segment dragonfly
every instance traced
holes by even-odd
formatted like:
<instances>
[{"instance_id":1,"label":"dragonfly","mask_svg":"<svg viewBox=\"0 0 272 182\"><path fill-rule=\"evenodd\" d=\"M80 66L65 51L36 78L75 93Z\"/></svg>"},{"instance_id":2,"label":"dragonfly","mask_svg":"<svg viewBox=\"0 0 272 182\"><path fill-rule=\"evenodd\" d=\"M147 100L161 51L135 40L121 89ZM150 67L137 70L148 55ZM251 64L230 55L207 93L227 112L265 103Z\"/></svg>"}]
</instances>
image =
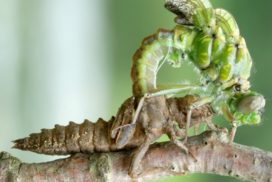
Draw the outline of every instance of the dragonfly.
<instances>
[{"instance_id":1,"label":"dragonfly","mask_svg":"<svg viewBox=\"0 0 272 182\"><path fill-rule=\"evenodd\" d=\"M39 133L35 133L25 138L15 140L14 148L52 155L63 155L81 152L83 153L104 152L135 148L129 171L130 176L137 176L140 163L150 145L154 142L163 134L167 134L171 141L181 148L184 152L190 153L185 145L188 134L188 128L200 121L205 121L211 130L216 130L220 129L211 122L211 117L216 114L224 116L230 123L232 127L230 134L230 143L233 140L237 127L244 125L258 125L261 121L261 113L265 105L265 100L264 96L250 89L249 79L252 62L245 40L240 34L238 26L233 16L224 9L214 9L208 0L166 0L165 7L176 14L176 27L172 30L159 29L156 33L144 39L141 46L134 55L131 73L133 84L133 96L126 100L119 110L116 116L112 118L107 122L101 118L95 123L87 121L81 124L71 123L67 126L55 125L54 129L44 129ZM193 71L198 71L200 75L200 84L194 85L190 83L162 85L157 84L157 75L163 64L169 64L175 68L180 68L185 61L193 65ZM180 92L185 92L185 98L167 98ZM192 96L191 93L199 93ZM179 138L185 139L180 142Z\"/></svg>"},{"instance_id":2,"label":"dragonfly","mask_svg":"<svg viewBox=\"0 0 272 182\"><path fill-rule=\"evenodd\" d=\"M237 23L234 17L226 10L219 8L214 8L209 0L165 0L165 7L170 11L177 15L175 19L176 25L173 30L160 29L154 34L147 37L143 40L141 46L134 54L133 59L131 72L133 96L139 99L132 125L136 123L139 113L146 98L162 95L171 96L182 92L185 95L196 93L200 98L188 106L187 123L187 131L190 125L191 111L207 103L211 104L216 113L225 117L227 121L231 124L230 141L233 141L238 126L256 124L260 123L261 112L265 105L265 98L260 94L250 90L250 84L249 80L252 64L252 60L244 38L240 35L240 31ZM157 75L163 65L168 64L175 68L180 68L185 62L192 65L192 72L196 72L200 74L199 84L194 84L187 79L185 83L172 84L162 85L158 83ZM241 102L240 106L238 110L233 109L231 100L237 98L237 102ZM179 77L181 81L182 83L183 78ZM187 138L185 136L184 144Z\"/></svg>"}]
</instances>

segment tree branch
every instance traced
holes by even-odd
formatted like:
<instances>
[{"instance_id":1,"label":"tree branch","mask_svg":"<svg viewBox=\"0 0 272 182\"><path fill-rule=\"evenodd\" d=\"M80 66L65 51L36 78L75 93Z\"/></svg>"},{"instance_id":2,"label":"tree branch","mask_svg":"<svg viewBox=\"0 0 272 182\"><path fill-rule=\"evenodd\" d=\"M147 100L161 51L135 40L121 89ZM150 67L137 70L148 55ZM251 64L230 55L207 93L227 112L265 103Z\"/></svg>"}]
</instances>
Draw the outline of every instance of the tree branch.
<instances>
[{"instance_id":1,"label":"tree branch","mask_svg":"<svg viewBox=\"0 0 272 182\"><path fill-rule=\"evenodd\" d=\"M142 161L141 166L143 172L137 181L145 181L157 179L164 176L177 175L182 175L194 173L212 173L220 175L230 176L245 180L268 182L272 182L272 153L261 150L253 147L249 147L237 144L228 145L227 133L221 132L208 131L200 135L189 138L187 145L191 154L185 155L180 148L170 142L158 143L152 145ZM0 181L81 181L104 182L110 182L117 181L128 182L133 181L128 175L128 170L130 163L130 159L132 155L131 150L117 152L85 154L79 153L67 158L45 163L31 164L22 163L17 159L4 152L0 153Z\"/></svg>"}]
</instances>

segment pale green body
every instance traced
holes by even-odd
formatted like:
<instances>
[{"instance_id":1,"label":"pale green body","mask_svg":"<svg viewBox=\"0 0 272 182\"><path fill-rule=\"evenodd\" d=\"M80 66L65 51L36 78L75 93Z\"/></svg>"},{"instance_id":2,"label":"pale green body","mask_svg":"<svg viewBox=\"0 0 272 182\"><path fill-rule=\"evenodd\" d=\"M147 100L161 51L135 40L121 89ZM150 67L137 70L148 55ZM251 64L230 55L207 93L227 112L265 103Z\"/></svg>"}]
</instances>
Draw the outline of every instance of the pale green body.
<instances>
[{"instance_id":1,"label":"pale green body","mask_svg":"<svg viewBox=\"0 0 272 182\"><path fill-rule=\"evenodd\" d=\"M135 97L147 93L156 91L159 87L156 82L156 78L160 64L164 58L175 67L180 67L183 61L192 61L195 65L195 69L199 70L202 74L202 82L211 81L219 85L238 78L245 81L249 78L252 62L251 58L244 43L243 47L239 48L233 43L227 40L228 37L225 35L221 28L219 28L215 35L209 35L191 26L177 25L172 31L160 30L155 34L149 37L144 40L140 49L135 53L132 68L133 92Z\"/></svg>"},{"instance_id":2,"label":"pale green body","mask_svg":"<svg viewBox=\"0 0 272 182\"><path fill-rule=\"evenodd\" d=\"M249 78L252 65L252 60L247 48L244 38L240 36L238 25L232 15L223 9L213 9L207 0L167 0L168 9L178 15L177 22L181 22L172 31L160 29L154 34L144 39L141 46L134 55L131 73L133 84L133 95L136 97L141 97L147 94L155 96L165 94L175 94L182 91L188 94L198 93L200 99L196 103L189 107L189 111L209 102L213 107L214 111L219 114L223 114L227 120L231 122L233 126L239 126L243 124L256 124L260 122L260 114L259 110L263 108L265 103L264 97L249 90L250 86L248 79ZM198 71L201 76L200 81L200 85L180 84L175 84L171 83L163 87L157 84L157 75L160 68L166 62L170 64L175 68L179 68L185 60L194 64L194 71ZM250 108L251 112L245 113L240 111L239 105L242 105L236 101L248 100L248 102L257 103L254 107L242 106L246 108ZM193 11L187 11L186 2ZM249 95L256 95L256 97L249 97ZM187 119L190 120L190 113ZM180 78L181 82L185 80Z\"/></svg>"}]
</instances>

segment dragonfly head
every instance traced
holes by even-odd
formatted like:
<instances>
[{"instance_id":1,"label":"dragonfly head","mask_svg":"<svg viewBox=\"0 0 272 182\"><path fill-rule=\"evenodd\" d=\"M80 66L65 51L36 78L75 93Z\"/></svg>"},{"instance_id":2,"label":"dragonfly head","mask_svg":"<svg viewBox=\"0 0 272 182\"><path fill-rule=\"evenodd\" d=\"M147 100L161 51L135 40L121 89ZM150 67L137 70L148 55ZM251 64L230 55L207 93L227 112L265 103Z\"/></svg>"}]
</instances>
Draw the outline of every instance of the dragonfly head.
<instances>
[{"instance_id":1,"label":"dragonfly head","mask_svg":"<svg viewBox=\"0 0 272 182\"><path fill-rule=\"evenodd\" d=\"M245 93L246 91L247 93L250 88L250 82L246 79L239 79L238 85L236 85L236 90L238 86L238 89L240 86L240 91L244 93Z\"/></svg>"},{"instance_id":2,"label":"dragonfly head","mask_svg":"<svg viewBox=\"0 0 272 182\"><path fill-rule=\"evenodd\" d=\"M204 10L208 8L212 8L212 5L209 0L193 0L195 1L187 0L165 0L165 8L177 15L175 21L177 24L188 25L192 25L193 23L193 15L195 14L195 10L198 9L202 9Z\"/></svg>"},{"instance_id":3,"label":"dragonfly head","mask_svg":"<svg viewBox=\"0 0 272 182\"><path fill-rule=\"evenodd\" d=\"M261 119L261 114L264 108L265 104L265 99L262 95L255 92L249 92L245 93L240 93L235 95L230 101L230 108L234 118L236 126L237 125L238 126L247 124L248 125L255 125L260 123Z\"/></svg>"},{"instance_id":4,"label":"dragonfly head","mask_svg":"<svg viewBox=\"0 0 272 182\"><path fill-rule=\"evenodd\" d=\"M171 0L165 0L165 8L172 12L173 13L177 15L176 19L175 17L175 22L178 24L190 24L192 15L192 8L186 1L186 0L181 1Z\"/></svg>"}]
</instances>

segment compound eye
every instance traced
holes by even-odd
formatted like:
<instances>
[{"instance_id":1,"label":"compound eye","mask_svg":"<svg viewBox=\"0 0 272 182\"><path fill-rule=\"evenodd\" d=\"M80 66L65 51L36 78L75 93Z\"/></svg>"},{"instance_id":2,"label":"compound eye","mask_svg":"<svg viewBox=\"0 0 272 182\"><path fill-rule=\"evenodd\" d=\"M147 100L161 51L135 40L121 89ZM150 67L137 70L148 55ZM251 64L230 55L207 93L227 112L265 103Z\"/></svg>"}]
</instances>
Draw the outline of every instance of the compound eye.
<instances>
[{"instance_id":1,"label":"compound eye","mask_svg":"<svg viewBox=\"0 0 272 182\"><path fill-rule=\"evenodd\" d=\"M235 84L233 88L235 92L241 92L242 88L241 90L241 85L240 84L236 84L236 86Z\"/></svg>"}]
</instances>

